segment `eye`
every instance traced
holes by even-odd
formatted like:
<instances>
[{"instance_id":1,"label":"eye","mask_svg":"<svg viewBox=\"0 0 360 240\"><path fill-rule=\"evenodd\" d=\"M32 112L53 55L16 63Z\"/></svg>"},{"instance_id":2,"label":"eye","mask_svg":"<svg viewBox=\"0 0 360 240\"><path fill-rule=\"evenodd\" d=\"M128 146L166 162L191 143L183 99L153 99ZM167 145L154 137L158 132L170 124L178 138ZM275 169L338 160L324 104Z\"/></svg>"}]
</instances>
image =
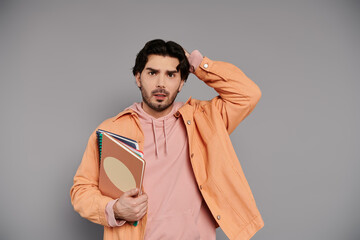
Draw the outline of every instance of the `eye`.
<instances>
[{"instance_id":1,"label":"eye","mask_svg":"<svg viewBox=\"0 0 360 240\"><path fill-rule=\"evenodd\" d=\"M148 74L152 76L156 74L155 73L154 71L150 71Z\"/></svg>"},{"instance_id":2,"label":"eye","mask_svg":"<svg viewBox=\"0 0 360 240\"><path fill-rule=\"evenodd\" d=\"M174 73L170 73L167 75L171 78L175 77L175 74Z\"/></svg>"}]
</instances>

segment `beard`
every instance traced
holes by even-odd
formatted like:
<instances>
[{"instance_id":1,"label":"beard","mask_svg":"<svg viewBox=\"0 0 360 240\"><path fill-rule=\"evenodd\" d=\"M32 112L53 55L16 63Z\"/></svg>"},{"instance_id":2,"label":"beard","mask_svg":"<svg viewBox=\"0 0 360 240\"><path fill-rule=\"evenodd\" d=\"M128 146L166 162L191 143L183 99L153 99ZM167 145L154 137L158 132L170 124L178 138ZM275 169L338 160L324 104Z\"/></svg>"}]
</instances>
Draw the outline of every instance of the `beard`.
<instances>
[{"instance_id":1,"label":"beard","mask_svg":"<svg viewBox=\"0 0 360 240\"><path fill-rule=\"evenodd\" d=\"M155 103L150 101L151 96L150 97L142 87L140 87L141 92L142 96L143 102L153 110L159 112L161 112L172 106L172 105L176 98L178 93L178 91L177 91L172 95L167 91L163 89L157 89L151 92L151 95L153 95L157 93L167 94L165 95L169 98Z\"/></svg>"}]
</instances>

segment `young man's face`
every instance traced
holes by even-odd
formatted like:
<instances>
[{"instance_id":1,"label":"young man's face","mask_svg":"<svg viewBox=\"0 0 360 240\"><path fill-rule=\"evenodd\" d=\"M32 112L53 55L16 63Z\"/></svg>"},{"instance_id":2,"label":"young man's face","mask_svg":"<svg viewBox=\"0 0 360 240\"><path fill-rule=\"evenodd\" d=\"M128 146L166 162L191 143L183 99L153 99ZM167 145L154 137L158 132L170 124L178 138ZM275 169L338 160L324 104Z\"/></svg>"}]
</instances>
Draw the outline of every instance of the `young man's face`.
<instances>
[{"instance_id":1,"label":"young man's face","mask_svg":"<svg viewBox=\"0 0 360 240\"><path fill-rule=\"evenodd\" d=\"M135 75L137 85L141 90L143 101L142 106L145 112L157 118L167 115L171 111L171 107L178 93L181 89L184 83L181 79L180 73L176 69L179 63L178 59L173 57L156 55L149 55L148 60L142 72Z\"/></svg>"}]
</instances>

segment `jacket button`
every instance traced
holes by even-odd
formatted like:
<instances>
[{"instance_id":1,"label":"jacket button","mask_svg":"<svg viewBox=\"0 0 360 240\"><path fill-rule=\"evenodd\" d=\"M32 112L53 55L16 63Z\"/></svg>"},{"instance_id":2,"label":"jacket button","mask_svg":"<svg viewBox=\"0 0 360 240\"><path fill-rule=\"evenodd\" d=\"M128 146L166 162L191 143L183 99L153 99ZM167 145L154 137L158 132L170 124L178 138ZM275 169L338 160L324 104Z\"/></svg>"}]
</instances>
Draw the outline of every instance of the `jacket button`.
<instances>
[{"instance_id":1,"label":"jacket button","mask_svg":"<svg viewBox=\"0 0 360 240\"><path fill-rule=\"evenodd\" d=\"M203 66L205 69L208 68L208 64L206 62Z\"/></svg>"},{"instance_id":2,"label":"jacket button","mask_svg":"<svg viewBox=\"0 0 360 240\"><path fill-rule=\"evenodd\" d=\"M220 216L219 214L217 217L217 218L219 221L221 217Z\"/></svg>"},{"instance_id":3,"label":"jacket button","mask_svg":"<svg viewBox=\"0 0 360 240\"><path fill-rule=\"evenodd\" d=\"M193 158L194 154L193 152L191 155L191 158Z\"/></svg>"},{"instance_id":4,"label":"jacket button","mask_svg":"<svg viewBox=\"0 0 360 240\"><path fill-rule=\"evenodd\" d=\"M190 119L189 121L188 119L187 124L190 125L191 123Z\"/></svg>"}]
</instances>

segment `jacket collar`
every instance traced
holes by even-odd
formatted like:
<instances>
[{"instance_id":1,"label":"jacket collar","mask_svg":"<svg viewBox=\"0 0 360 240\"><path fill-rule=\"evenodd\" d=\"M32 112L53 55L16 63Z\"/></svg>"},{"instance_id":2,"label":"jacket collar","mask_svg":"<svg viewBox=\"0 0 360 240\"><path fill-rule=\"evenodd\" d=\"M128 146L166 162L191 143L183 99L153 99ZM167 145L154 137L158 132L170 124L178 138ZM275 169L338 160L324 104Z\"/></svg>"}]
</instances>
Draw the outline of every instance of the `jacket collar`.
<instances>
[{"instance_id":1,"label":"jacket collar","mask_svg":"<svg viewBox=\"0 0 360 240\"><path fill-rule=\"evenodd\" d=\"M189 98L186 102L175 114L176 117L179 117L181 115L185 115L189 112L192 112L193 106L190 105L190 103L192 99L190 96Z\"/></svg>"},{"instance_id":2,"label":"jacket collar","mask_svg":"<svg viewBox=\"0 0 360 240\"><path fill-rule=\"evenodd\" d=\"M124 115L129 114L136 114L132 109L128 108L126 109L118 114L119 115L116 115L112 121L115 122L116 120Z\"/></svg>"}]
</instances>

